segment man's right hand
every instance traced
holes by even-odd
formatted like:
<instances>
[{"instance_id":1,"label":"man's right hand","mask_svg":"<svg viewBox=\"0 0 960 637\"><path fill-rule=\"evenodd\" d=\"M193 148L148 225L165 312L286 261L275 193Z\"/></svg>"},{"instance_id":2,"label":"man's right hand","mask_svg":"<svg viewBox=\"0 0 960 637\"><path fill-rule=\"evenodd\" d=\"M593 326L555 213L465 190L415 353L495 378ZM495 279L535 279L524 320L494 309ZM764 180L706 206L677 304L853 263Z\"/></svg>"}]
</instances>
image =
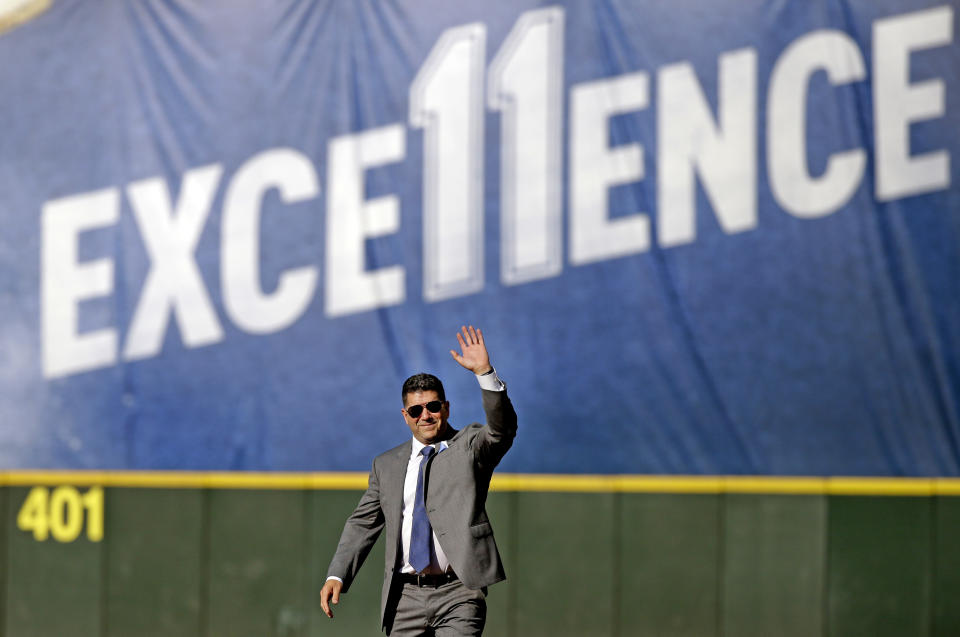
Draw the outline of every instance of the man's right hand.
<instances>
[{"instance_id":1,"label":"man's right hand","mask_svg":"<svg viewBox=\"0 0 960 637\"><path fill-rule=\"evenodd\" d=\"M456 337L461 348L461 355L454 350L449 350L455 361L465 368L478 375L485 374L493 370L483 338L482 332L471 325L468 330L467 326L461 326L462 335L457 332Z\"/></svg>"},{"instance_id":2,"label":"man's right hand","mask_svg":"<svg viewBox=\"0 0 960 637\"><path fill-rule=\"evenodd\" d=\"M325 583L320 592L320 598L322 609L329 618L333 618L333 613L330 608L329 603L338 604L340 593L343 583L335 579L328 579Z\"/></svg>"}]
</instances>

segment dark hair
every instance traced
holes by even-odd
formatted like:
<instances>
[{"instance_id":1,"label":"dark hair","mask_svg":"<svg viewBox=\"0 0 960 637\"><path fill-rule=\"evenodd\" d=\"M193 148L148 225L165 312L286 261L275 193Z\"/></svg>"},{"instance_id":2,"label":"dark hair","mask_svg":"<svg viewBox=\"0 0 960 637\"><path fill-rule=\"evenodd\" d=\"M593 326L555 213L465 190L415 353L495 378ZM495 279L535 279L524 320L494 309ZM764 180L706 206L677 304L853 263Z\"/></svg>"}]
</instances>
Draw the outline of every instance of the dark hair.
<instances>
[{"instance_id":1,"label":"dark hair","mask_svg":"<svg viewBox=\"0 0 960 637\"><path fill-rule=\"evenodd\" d=\"M445 394L441 380L432 374L424 373L419 373L407 378L402 387L401 399L404 404L407 394L422 391L435 391L441 401L445 401Z\"/></svg>"}]
</instances>

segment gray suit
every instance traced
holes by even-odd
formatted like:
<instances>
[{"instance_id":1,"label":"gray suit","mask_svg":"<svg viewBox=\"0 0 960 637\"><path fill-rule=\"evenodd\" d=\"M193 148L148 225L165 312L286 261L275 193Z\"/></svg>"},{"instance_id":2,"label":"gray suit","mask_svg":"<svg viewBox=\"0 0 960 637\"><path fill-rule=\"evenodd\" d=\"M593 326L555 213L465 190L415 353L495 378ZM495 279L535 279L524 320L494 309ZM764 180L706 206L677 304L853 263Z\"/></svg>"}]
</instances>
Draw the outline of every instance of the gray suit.
<instances>
[{"instance_id":1,"label":"gray suit","mask_svg":"<svg viewBox=\"0 0 960 637\"><path fill-rule=\"evenodd\" d=\"M484 506L493 470L513 443L517 428L517 416L505 391L481 390L488 425L474 423L452 434L446 450L431 457L425 471L425 500L430 523L454 571L467 588L479 589L506 579L493 534ZM409 441L374 458L368 488L346 523L327 575L342 578L342 593L347 592L358 571L382 530L386 529L385 567L381 601L381 628L389 628L402 587L394 576L399 571L403 557L400 542L403 502L403 485L412 446Z\"/></svg>"}]
</instances>

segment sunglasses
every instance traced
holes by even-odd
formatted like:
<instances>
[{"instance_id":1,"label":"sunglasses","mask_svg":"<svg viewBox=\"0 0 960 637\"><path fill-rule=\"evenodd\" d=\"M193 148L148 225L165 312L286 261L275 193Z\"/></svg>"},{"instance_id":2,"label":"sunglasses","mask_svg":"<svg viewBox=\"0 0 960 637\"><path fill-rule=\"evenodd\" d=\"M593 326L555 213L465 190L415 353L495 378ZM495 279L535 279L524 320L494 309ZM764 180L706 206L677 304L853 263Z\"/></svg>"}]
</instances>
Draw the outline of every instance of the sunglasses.
<instances>
[{"instance_id":1,"label":"sunglasses","mask_svg":"<svg viewBox=\"0 0 960 637\"><path fill-rule=\"evenodd\" d=\"M419 418L424 408L424 407L431 413L440 413L444 402L435 400L428 402L423 405L418 404L409 406L405 408L406 413L412 418Z\"/></svg>"}]
</instances>

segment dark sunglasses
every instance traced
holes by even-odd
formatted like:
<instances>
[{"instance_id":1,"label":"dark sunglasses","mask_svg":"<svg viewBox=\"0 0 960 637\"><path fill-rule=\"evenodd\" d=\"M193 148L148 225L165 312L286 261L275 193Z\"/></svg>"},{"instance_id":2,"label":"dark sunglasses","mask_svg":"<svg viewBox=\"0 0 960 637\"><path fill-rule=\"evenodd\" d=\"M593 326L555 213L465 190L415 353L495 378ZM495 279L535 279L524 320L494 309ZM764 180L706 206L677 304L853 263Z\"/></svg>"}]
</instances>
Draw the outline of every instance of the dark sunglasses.
<instances>
[{"instance_id":1,"label":"dark sunglasses","mask_svg":"<svg viewBox=\"0 0 960 637\"><path fill-rule=\"evenodd\" d=\"M405 408L406 413L412 418L419 418L424 408L424 407L431 413L438 413L442 410L443 402L441 401L431 401L422 405L418 404L409 406Z\"/></svg>"}]
</instances>

